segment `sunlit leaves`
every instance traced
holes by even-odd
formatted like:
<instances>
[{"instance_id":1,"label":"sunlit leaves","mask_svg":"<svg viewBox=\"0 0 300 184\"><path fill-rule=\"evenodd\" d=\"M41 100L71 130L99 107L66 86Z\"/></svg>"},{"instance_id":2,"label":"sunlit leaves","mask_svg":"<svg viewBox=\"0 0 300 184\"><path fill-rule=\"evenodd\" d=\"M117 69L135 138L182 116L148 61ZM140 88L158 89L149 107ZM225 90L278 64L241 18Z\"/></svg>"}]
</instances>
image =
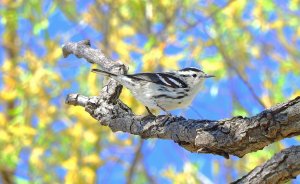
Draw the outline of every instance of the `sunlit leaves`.
<instances>
[{"instance_id":1,"label":"sunlit leaves","mask_svg":"<svg viewBox=\"0 0 300 184\"><path fill-rule=\"evenodd\" d=\"M226 73L225 66L225 62L224 64L223 59L220 54L216 54L216 55L209 57L205 58L201 61L201 65L207 74L208 73L209 73L221 78L225 77Z\"/></svg>"},{"instance_id":2,"label":"sunlit leaves","mask_svg":"<svg viewBox=\"0 0 300 184\"><path fill-rule=\"evenodd\" d=\"M11 89L7 88L3 90L0 92L0 98L5 101L10 101L16 98L17 96L17 90L15 89Z\"/></svg>"},{"instance_id":3,"label":"sunlit leaves","mask_svg":"<svg viewBox=\"0 0 300 184\"><path fill-rule=\"evenodd\" d=\"M300 1L298 0L290 0L288 4L289 9L293 11L295 11L299 10L299 5Z\"/></svg>"},{"instance_id":4,"label":"sunlit leaves","mask_svg":"<svg viewBox=\"0 0 300 184\"><path fill-rule=\"evenodd\" d=\"M258 165L265 162L273 156L278 152L277 150L285 149L282 143L276 143L270 145L264 149L256 152L245 155L240 161L235 163L237 165L235 165L239 170L243 174L250 172L253 169Z\"/></svg>"},{"instance_id":5,"label":"sunlit leaves","mask_svg":"<svg viewBox=\"0 0 300 184\"><path fill-rule=\"evenodd\" d=\"M44 57L45 62L50 63L55 65L59 58L60 59L62 55L62 53L59 43L56 42L58 41L48 40L45 43L45 45L49 51Z\"/></svg>"},{"instance_id":6,"label":"sunlit leaves","mask_svg":"<svg viewBox=\"0 0 300 184\"><path fill-rule=\"evenodd\" d=\"M18 155L18 151L20 151L20 149L16 149L15 145L11 144L7 144L4 146L2 146L0 154L0 166L3 167L5 166L6 168L11 169L15 168L19 160Z\"/></svg>"},{"instance_id":7,"label":"sunlit leaves","mask_svg":"<svg viewBox=\"0 0 300 184\"><path fill-rule=\"evenodd\" d=\"M88 155L84 157L83 156L83 160L82 158L84 164L86 164L91 165L95 167L99 167L102 163L101 159L100 159L98 154L94 153L89 155Z\"/></svg>"},{"instance_id":8,"label":"sunlit leaves","mask_svg":"<svg viewBox=\"0 0 300 184\"><path fill-rule=\"evenodd\" d=\"M52 4L54 4L58 3L57 4L62 11L67 17L68 19L73 21L78 20L77 11L77 3L72 3L68 1L53 1L56 2Z\"/></svg>"},{"instance_id":9,"label":"sunlit leaves","mask_svg":"<svg viewBox=\"0 0 300 184\"><path fill-rule=\"evenodd\" d=\"M44 153L45 149L44 151L44 148L40 147L36 147L32 149L29 161L32 162L30 163L36 166L34 167L38 167L36 168L40 169L42 168L44 164L43 165L43 161L41 157Z\"/></svg>"},{"instance_id":10,"label":"sunlit leaves","mask_svg":"<svg viewBox=\"0 0 300 184\"><path fill-rule=\"evenodd\" d=\"M44 19L39 22L34 24L33 30L33 34L36 35L37 35L42 31L48 28L49 24L48 20L46 19Z\"/></svg>"},{"instance_id":11,"label":"sunlit leaves","mask_svg":"<svg viewBox=\"0 0 300 184\"><path fill-rule=\"evenodd\" d=\"M71 157L62 163L62 166L68 170L76 170L78 168L78 164L77 161L78 163L78 158L75 156L71 156Z\"/></svg>"},{"instance_id":12,"label":"sunlit leaves","mask_svg":"<svg viewBox=\"0 0 300 184\"><path fill-rule=\"evenodd\" d=\"M198 177L198 171L199 173L197 166L192 164L193 163L186 162L184 165L183 171L179 173L175 171L175 169L171 167L164 171L163 175L165 176L173 182L171 183L180 184L188 183L191 184L195 184L200 183L200 181Z\"/></svg>"},{"instance_id":13,"label":"sunlit leaves","mask_svg":"<svg viewBox=\"0 0 300 184\"><path fill-rule=\"evenodd\" d=\"M81 173L81 178L83 178L83 182L89 183L93 184L91 183L95 183L96 176L95 169L93 168L88 167L84 167L80 169L79 173ZM72 184L74 181L73 179Z\"/></svg>"},{"instance_id":14,"label":"sunlit leaves","mask_svg":"<svg viewBox=\"0 0 300 184\"><path fill-rule=\"evenodd\" d=\"M146 111L145 107L139 102L134 98L133 97L131 93L128 89L125 88L124 87L120 96L120 98L126 105L127 103L129 107L133 108L133 111L137 114L144 114Z\"/></svg>"}]
</instances>

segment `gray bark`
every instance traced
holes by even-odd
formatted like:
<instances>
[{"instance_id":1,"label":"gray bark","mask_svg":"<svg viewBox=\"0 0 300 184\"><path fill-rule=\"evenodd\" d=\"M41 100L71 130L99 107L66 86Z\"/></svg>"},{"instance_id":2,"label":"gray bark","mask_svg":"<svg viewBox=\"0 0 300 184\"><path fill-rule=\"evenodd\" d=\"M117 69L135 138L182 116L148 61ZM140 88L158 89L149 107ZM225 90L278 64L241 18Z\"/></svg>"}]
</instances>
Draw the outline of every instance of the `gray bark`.
<instances>
[{"instance_id":1,"label":"gray bark","mask_svg":"<svg viewBox=\"0 0 300 184\"><path fill-rule=\"evenodd\" d=\"M296 176L300 174L300 146L294 146L284 150L279 153L278 153L265 163L262 165L257 167L251 171L251 172L244 176L240 179L232 183L233 184L251 184L255 183L264 184L273 184L286 183L288 180L296 178Z\"/></svg>"},{"instance_id":2,"label":"gray bark","mask_svg":"<svg viewBox=\"0 0 300 184\"><path fill-rule=\"evenodd\" d=\"M86 111L102 125L110 127L113 132L120 131L140 136L145 139L150 138L156 138L172 140L184 148L192 152L203 153L210 153L220 155L229 158L229 155L234 155L242 158L245 154L259 150L272 143L287 137L295 136L300 134L300 98L298 97L289 101L277 105L265 110L257 115L250 117L243 117L239 116L228 119L218 120L194 120L173 116L163 123L152 116L138 116L133 113L130 108L120 101L118 98L122 88L116 81L110 79L107 84L102 90L99 96L88 97L78 94L69 94L65 103L72 105L78 105L84 107ZM102 69L111 71L117 74L122 74L127 72L127 67L120 61L113 61L105 56L100 50L90 48L90 41L82 41L75 43L68 43L63 46L63 53L66 58L69 54L73 54L80 58L85 58L88 62L98 64Z\"/></svg>"}]
</instances>

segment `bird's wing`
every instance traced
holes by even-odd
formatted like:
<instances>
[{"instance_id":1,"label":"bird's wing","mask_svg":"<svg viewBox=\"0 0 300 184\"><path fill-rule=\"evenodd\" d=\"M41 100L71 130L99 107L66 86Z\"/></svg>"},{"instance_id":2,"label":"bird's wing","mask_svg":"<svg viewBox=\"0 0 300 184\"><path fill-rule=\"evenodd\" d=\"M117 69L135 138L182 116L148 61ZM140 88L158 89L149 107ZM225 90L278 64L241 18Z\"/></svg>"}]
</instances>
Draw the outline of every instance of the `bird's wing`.
<instances>
[{"instance_id":1,"label":"bird's wing","mask_svg":"<svg viewBox=\"0 0 300 184\"><path fill-rule=\"evenodd\" d=\"M186 88L187 86L187 84L185 82L178 78L168 73L140 73L136 74L130 75L125 75L128 77L135 78L133 79L141 80L149 82L152 82L160 85L169 87L174 88Z\"/></svg>"}]
</instances>

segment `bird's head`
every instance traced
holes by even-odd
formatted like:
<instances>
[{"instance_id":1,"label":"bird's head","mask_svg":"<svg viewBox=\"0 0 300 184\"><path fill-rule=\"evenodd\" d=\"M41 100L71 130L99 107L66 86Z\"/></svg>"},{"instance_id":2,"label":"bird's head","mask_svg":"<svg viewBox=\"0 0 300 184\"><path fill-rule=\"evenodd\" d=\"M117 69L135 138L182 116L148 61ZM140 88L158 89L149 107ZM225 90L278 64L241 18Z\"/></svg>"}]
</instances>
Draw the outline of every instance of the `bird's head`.
<instances>
[{"instance_id":1,"label":"bird's head","mask_svg":"<svg viewBox=\"0 0 300 184\"><path fill-rule=\"evenodd\" d=\"M200 69L192 67L188 67L177 71L177 75L182 79L188 84L191 86L192 85L197 85L201 84L204 80L204 79L214 77L216 76L210 75L209 75L200 70Z\"/></svg>"}]
</instances>

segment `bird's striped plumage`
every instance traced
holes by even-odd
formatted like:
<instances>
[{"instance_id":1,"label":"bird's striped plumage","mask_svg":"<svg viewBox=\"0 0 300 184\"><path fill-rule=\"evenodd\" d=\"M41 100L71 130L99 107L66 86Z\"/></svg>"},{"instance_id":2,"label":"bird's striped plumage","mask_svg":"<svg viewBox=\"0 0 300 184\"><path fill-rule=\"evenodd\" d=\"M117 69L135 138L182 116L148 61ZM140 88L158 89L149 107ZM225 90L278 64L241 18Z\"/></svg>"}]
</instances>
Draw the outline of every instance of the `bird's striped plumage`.
<instances>
[{"instance_id":1,"label":"bird's striped plumage","mask_svg":"<svg viewBox=\"0 0 300 184\"><path fill-rule=\"evenodd\" d=\"M138 73L140 74L126 75L125 76L138 80L140 80L150 82L174 88L186 88L187 86L187 84L183 81L179 79L178 79L172 75L167 73Z\"/></svg>"},{"instance_id":2,"label":"bird's striped plumage","mask_svg":"<svg viewBox=\"0 0 300 184\"><path fill-rule=\"evenodd\" d=\"M171 72L151 73L141 73L130 75L119 75L113 74L109 72L96 69L91 70L94 72L103 74L111 77L130 90L136 99L142 102L146 106L150 108L160 109L165 110L169 110L186 107L191 104L192 101L199 91L204 78L212 77L200 70L196 68L189 67L176 71Z\"/></svg>"}]
</instances>

